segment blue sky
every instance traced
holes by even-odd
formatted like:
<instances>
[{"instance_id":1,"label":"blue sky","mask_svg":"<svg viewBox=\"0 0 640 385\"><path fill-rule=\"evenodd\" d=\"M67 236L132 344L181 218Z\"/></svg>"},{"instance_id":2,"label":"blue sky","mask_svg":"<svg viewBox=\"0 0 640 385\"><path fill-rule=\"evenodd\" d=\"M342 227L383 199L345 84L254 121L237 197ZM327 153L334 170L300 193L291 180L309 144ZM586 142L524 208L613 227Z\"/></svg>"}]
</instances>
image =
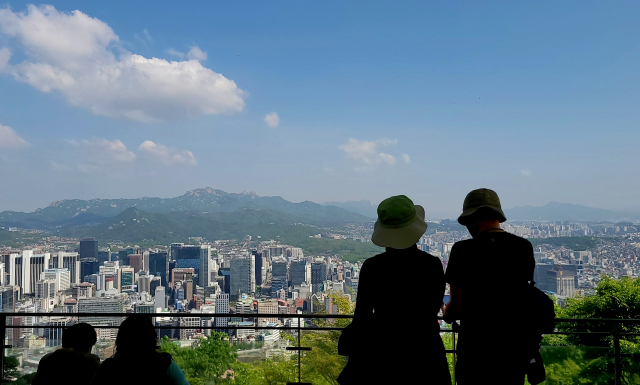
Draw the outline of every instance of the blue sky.
<instances>
[{"instance_id":1,"label":"blue sky","mask_svg":"<svg viewBox=\"0 0 640 385\"><path fill-rule=\"evenodd\" d=\"M33 5L12 1L0 7L0 181L0 210L32 210L64 198L172 197L194 188L209 186L231 192L250 190L262 195L278 195L293 201L371 200L376 203L390 195L407 194L433 217L455 217L468 190L480 187L495 188L506 207L559 201L613 209L639 209L640 172L638 156L640 109L640 31L638 2L481 2L208 2L136 4L129 2L57 2Z\"/></svg>"}]
</instances>

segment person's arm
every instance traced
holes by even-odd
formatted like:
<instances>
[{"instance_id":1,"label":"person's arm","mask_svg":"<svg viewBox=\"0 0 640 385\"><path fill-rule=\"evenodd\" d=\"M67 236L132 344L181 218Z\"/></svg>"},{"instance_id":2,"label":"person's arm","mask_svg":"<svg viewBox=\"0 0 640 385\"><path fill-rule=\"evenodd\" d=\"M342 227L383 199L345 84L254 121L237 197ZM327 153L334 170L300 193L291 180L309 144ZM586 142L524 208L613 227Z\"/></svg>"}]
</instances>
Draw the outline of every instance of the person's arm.
<instances>
[{"instance_id":1,"label":"person's arm","mask_svg":"<svg viewBox=\"0 0 640 385\"><path fill-rule=\"evenodd\" d=\"M463 271L462 257L459 244L454 244L451 250L445 278L446 282L449 283L449 288L450 295L449 302L443 306L443 317L446 322L451 324L456 320L460 319L462 314L462 282L464 282Z\"/></svg>"},{"instance_id":2,"label":"person's arm","mask_svg":"<svg viewBox=\"0 0 640 385\"><path fill-rule=\"evenodd\" d=\"M186 378L185 374L184 373L174 360L171 360L171 362L168 368L168 372L173 382L173 384L178 385L190 385Z\"/></svg>"},{"instance_id":3,"label":"person's arm","mask_svg":"<svg viewBox=\"0 0 640 385\"><path fill-rule=\"evenodd\" d=\"M454 285L450 284L450 296L449 301L443 308L443 317L445 321L450 324L459 319L462 312L462 288L458 287Z\"/></svg>"}]
</instances>

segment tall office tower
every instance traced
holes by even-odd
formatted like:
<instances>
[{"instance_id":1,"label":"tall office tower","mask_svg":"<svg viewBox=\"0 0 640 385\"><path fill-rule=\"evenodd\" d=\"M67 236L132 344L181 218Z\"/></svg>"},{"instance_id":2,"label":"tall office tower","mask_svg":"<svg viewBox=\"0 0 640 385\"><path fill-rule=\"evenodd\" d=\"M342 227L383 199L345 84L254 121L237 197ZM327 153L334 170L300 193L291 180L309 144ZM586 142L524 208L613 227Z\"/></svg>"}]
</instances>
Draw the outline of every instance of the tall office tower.
<instances>
[{"instance_id":1,"label":"tall office tower","mask_svg":"<svg viewBox=\"0 0 640 385\"><path fill-rule=\"evenodd\" d=\"M161 286L158 286L155 291L155 298L154 296L155 302L155 312L159 310L162 311L166 309L167 307L167 300L165 292L165 287Z\"/></svg>"},{"instance_id":2,"label":"tall office tower","mask_svg":"<svg viewBox=\"0 0 640 385\"><path fill-rule=\"evenodd\" d=\"M200 286L204 287L209 286L211 282L210 277L212 262L210 256L210 250L209 245L200 245L200 268L198 274L198 282Z\"/></svg>"},{"instance_id":3,"label":"tall office tower","mask_svg":"<svg viewBox=\"0 0 640 385\"><path fill-rule=\"evenodd\" d=\"M175 285L176 282L180 281L184 281L192 279L194 274L194 269L192 268L174 268L172 271L171 281L171 285Z\"/></svg>"},{"instance_id":4,"label":"tall office tower","mask_svg":"<svg viewBox=\"0 0 640 385\"><path fill-rule=\"evenodd\" d=\"M302 283L308 281L307 274L307 260L293 260L291 263L290 268L291 286L298 286Z\"/></svg>"},{"instance_id":5,"label":"tall office tower","mask_svg":"<svg viewBox=\"0 0 640 385\"><path fill-rule=\"evenodd\" d=\"M168 268L167 273L167 280L171 285L171 279L173 270L176 268L176 262L172 260L169 260L167 264Z\"/></svg>"},{"instance_id":6,"label":"tall office tower","mask_svg":"<svg viewBox=\"0 0 640 385\"><path fill-rule=\"evenodd\" d=\"M221 293L216 296L215 307L215 312L219 314L229 314L229 293ZM216 317L215 322L216 327L227 327L229 322L229 318L225 317Z\"/></svg>"},{"instance_id":7,"label":"tall office tower","mask_svg":"<svg viewBox=\"0 0 640 385\"><path fill-rule=\"evenodd\" d=\"M187 280L183 282L184 294L184 299L188 300L190 301L193 297L195 291L194 282L191 280Z\"/></svg>"},{"instance_id":8,"label":"tall office tower","mask_svg":"<svg viewBox=\"0 0 640 385\"><path fill-rule=\"evenodd\" d=\"M125 313L125 303L124 298L118 296L116 297L98 297L82 299L78 300L78 313ZM96 329L99 338L106 339L115 339L117 335L117 328L124 319L124 317L78 317L78 322L85 322L95 326L115 326L115 328L105 329Z\"/></svg>"},{"instance_id":9,"label":"tall office tower","mask_svg":"<svg viewBox=\"0 0 640 385\"><path fill-rule=\"evenodd\" d=\"M69 270L70 278L70 283L72 287L80 283L80 261L78 257L78 253L74 252L60 252L52 255L53 262L51 263L52 268L65 268Z\"/></svg>"},{"instance_id":10,"label":"tall office tower","mask_svg":"<svg viewBox=\"0 0 640 385\"><path fill-rule=\"evenodd\" d=\"M127 291L134 291L134 286L135 272L133 267L124 266L118 269L118 292L121 293Z\"/></svg>"},{"instance_id":11,"label":"tall office tower","mask_svg":"<svg viewBox=\"0 0 640 385\"><path fill-rule=\"evenodd\" d=\"M572 271L563 270L560 265L555 265L553 270L547 271L547 286L549 290L556 293L557 295L565 297L573 297L575 294L575 273Z\"/></svg>"},{"instance_id":12,"label":"tall office tower","mask_svg":"<svg viewBox=\"0 0 640 385\"><path fill-rule=\"evenodd\" d=\"M254 263L255 267L254 271L255 281L256 286L261 286L263 281L263 261L262 252L258 252L257 250L253 250L252 253L254 256Z\"/></svg>"},{"instance_id":13,"label":"tall office tower","mask_svg":"<svg viewBox=\"0 0 640 385\"><path fill-rule=\"evenodd\" d=\"M181 243L173 243L171 246L171 257L176 263L176 268L194 268L194 274L198 276L198 281L201 287L208 286L209 280L209 246L207 245L196 246L192 245L185 245Z\"/></svg>"},{"instance_id":14,"label":"tall office tower","mask_svg":"<svg viewBox=\"0 0 640 385\"><path fill-rule=\"evenodd\" d=\"M157 288L157 287L161 286L161 281L160 277L158 277L152 276L149 286L150 292L149 290L149 294L152 296L155 296L155 292Z\"/></svg>"},{"instance_id":15,"label":"tall office tower","mask_svg":"<svg viewBox=\"0 0 640 385\"><path fill-rule=\"evenodd\" d=\"M31 294L35 292L35 286L43 271L47 269L49 265L50 253L40 254L34 254L32 250L24 250L22 254L22 294Z\"/></svg>"},{"instance_id":16,"label":"tall office tower","mask_svg":"<svg viewBox=\"0 0 640 385\"><path fill-rule=\"evenodd\" d=\"M0 312L6 313L9 312L15 312L15 306L18 300L18 295L19 290L17 286L2 286L0 289Z\"/></svg>"},{"instance_id":17,"label":"tall office tower","mask_svg":"<svg viewBox=\"0 0 640 385\"><path fill-rule=\"evenodd\" d=\"M311 265L311 279L312 293L316 293L322 291L324 287L322 287L324 282L327 278L326 271L327 273L325 262L313 262Z\"/></svg>"},{"instance_id":18,"label":"tall office tower","mask_svg":"<svg viewBox=\"0 0 640 385\"><path fill-rule=\"evenodd\" d=\"M288 250L288 254L290 258L295 259L299 259L303 258L303 248L293 247Z\"/></svg>"},{"instance_id":19,"label":"tall office tower","mask_svg":"<svg viewBox=\"0 0 640 385\"><path fill-rule=\"evenodd\" d=\"M133 268L135 273L136 273L140 272L143 268L144 261L143 260L143 255L141 254L133 254L129 255L129 266Z\"/></svg>"},{"instance_id":20,"label":"tall office tower","mask_svg":"<svg viewBox=\"0 0 640 385\"><path fill-rule=\"evenodd\" d=\"M272 274L272 278L283 278L287 281L288 275L288 268L286 259L283 257L277 257L272 259L272 269L271 267Z\"/></svg>"},{"instance_id":21,"label":"tall office tower","mask_svg":"<svg viewBox=\"0 0 640 385\"><path fill-rule=\"evenodd\" d=\"M75 320L70 317L50 317L49 320L44 323L43 336L46 340L47 347L56 347L61 345L62 341L62 334L64 329L74 324Z\"/></svg>"},{"instance_id":22,"label":"tall office tower","mask_svg":"<svg viewBox=\"0 0 640 385\"><path fill-rule=\"evenodd\" d=\"M137 288L137 292L141 293L145 292L150 294L151 292L151 281L154 277L153 275L149 275L141 273L138 279Z\"/></svg>"},{"instance_id":23,"label":"tall office tower","mask_svg":"<svg viewBox=\"0 0 640 385\"><path fill-rule=\"evenodd\" d=\"M96 291L100 291L104 290L104 285L105 275L97 274L91 274L93 275L86 276L86 283L90 283L94 285Z\"/></svg>"},{"instance_id":24,"label":"tall office tower","mask_svg":"<svg viewBox=\"0 0 640 385\"><path fill-rule=\"evenodd\" d=\"M5 266L6 266L4 262L0 262L0 286L4 286L6 283L6 275Z\"/></svg>"},{"instance_id":25,"label":"tall office tower","mask_svg":"<svg viewBox=\"0 0 640 385\"><path fill-rule=\"evenodd\" d=\"M67 290L70 286L70 274L69 270L65 268L63 269L55 268L50 269L46 269L41 275L41 279L46 280L54 280L56 284L55 292Z\"/></svg>"},{"instance_id":26,"label":"tall office tower","mask_svg":"<svg viewBox=\"0 0 640 385\"><path fill-rule=\"evenodd\" d=\"M97 257L99 264L99 266L104 265L105 262L110 262L112 257L111 254L112 254L110 250L106 249L108 250L99 251L98 253L98 257Z\"/></svg>"},{"instance_id":27,"label":"tall office tower","mask_svg":"<svg viewBox=\"0 0 640 385\"><path fill-rule=\"evenodd\" d=\"M148 269L149 273L157 277L160 277L162 286L167 287L167 281L168 273L167 275L168 265L168 255L166 251L161 251L157 252L149 252L149 265Z\"/></svg>"},{"instance_id":28,"label":"tall office tower","mask_svg":"<svg viewBox=\"0 0 640 385\"><path fill-rule=\"evenodd\" d=\"M236 301L239 299L241 294L246 294L253 295L255 291L255 273L254 258L253 254L248 256L238 256L231 259L230 276L230 299Z\"/></svg>"},{"instance_id":29,"label":"tall office tower","mask_svg":"<svg viewBox=\"0 0 640 385\"><path fill-rule=\"evenodd\" d=\"M257 302L257 313L262 314L279 314L278 300L272 300L262 301L262 300ZM257 326L262 326L266 322L267 324L279 322L277 317L260 317L258 319Z\"/></svg>"},{"instance_id":30,"label":"tall office tower","mask_svg":"<svg viewBox=\"0 0 640 385\"><path fill-rule=\"evenodd\" d=\"M282 246L271 246L267 249L269 249L269 254L272 259L279 256L282 256L284 250Z\"/></svg>"},{"instance_id":31,"label":"tall office tower","mask_svg":"<svg viewBox=\"0 0 640 385\"><path fill-rule=\"evenodd\" d=\"M38 308L38 312L43 312L47 313L53 310L55 304L56 284L55 280L40 280L36 282L35 298L35 302Z\"/></svg>"},{"instance_id":32,"label":"tall office tower","mask_svg":"<svg viewBox=\"0 0 640 385\"><path fill-rule=\"evenodd\" d=\"M93 274L97 274L99 272L99 268L100 264L97 258L85 258L80 260L80 277L82 282L86 282L86 276L89 276Z\"/></svg>"},{"instance_id":33,"label":"tall office tower","mask_svg":"<svg viewBox=\"0 0 640 385\"><path fill-rule=\"evenodd\" d=\"M22 287L22 279L23 275L22 270L22 254L14 253L10 253L7 259L4 259L9 262L7 267L8 277L8 284L11 286L15 286Z\"/></svg>"},{"instance_id":34,"label":"tall office tower","mask_svg":"<svg viewBox=\"0 0 640 385\"><path fill-rule=\"evenodd\" d=\"M98 259L98 242L93 238L85 238L80 241L79 256L80 259L91 258Z\"/></svg>"}]
</instances>

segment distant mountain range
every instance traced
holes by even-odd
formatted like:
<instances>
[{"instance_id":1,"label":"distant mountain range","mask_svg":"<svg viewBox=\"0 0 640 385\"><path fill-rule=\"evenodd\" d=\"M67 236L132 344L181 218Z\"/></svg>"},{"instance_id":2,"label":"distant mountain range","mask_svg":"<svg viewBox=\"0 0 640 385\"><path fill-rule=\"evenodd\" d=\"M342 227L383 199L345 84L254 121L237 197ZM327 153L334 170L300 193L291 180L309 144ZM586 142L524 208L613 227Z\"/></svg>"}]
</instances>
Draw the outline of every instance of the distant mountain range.
<instances>
[{"instance_id":1,"label":"distant mountain range","mask_svg":"<svg viewBox=\"0 0 640 385\"><path fill-rule=\"evenodd\" d=\"M262 197L252 192L230 193L210 188L201 188L192 190L181 196L173 198L103 199L82 200L74 199L53 202L49 206L30 213L6 211L0 213L0 226L47 230L88 226L94 226L107 223L130 208L151 214L190 213L197 213L201 214L247 212L247 210L266 210L271 213L288 214L278 219L316 225L328 225L337 223L354 222L358 223L369 222L371 218L331 205L326 206L311 202L292 203L280 197ZM234 216L228 215L228 219L233 220Z\"/></svg>"},{"instance_id":2,"label":"distant mountain range","mask_svg":"<svg viewBox=\"0 0 640 385\"><path fill-rule=\"evenodd\" d=\"M525 206L516 207L505 210L505 214L508 220L526 220L549 221L565 220L582 221L616 221L629 220L631 221L640 219L639 214L595 208L574 204L551 202L541 207Z\"/></svg>"},{"instance_id":3,"label":"distant mountain range","mask_svg":"<svg viewBox=\"0 0 640 385\"><path fill-rule=\"evenodd\" d=\"M362 200L358 201L334 202L327 202L322 204L325 206L334 206L356 213L366 216L373 219L377 218L377 206L373 205L370 201L366 200Z\"/></svg>"}]
</instances>

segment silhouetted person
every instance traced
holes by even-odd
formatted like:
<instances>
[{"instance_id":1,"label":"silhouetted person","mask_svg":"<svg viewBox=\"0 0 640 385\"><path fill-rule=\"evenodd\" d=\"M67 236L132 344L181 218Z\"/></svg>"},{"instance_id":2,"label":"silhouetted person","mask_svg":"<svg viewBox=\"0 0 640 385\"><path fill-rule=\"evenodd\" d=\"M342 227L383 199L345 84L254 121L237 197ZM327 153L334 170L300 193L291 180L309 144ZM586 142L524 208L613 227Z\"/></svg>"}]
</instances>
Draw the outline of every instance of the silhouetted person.
<instances>
[{"instance_id":1,"label":"silhouetted person","mask_svg":"<svg viewBox=\"0 0 640 385\"><path fill-rule=\"evenodd\" d=\"M105 360L94 377L92 384L97 385L139 385L143 384L164 385L189 385L184 374L169 354L157 352L158 337L154 326L150 317L141 314L130 316L121 323L116 340L116 351L113 357Z\"/></svg>"},{"instance_id":2,"label":"silhouetted person","mask_svg":"<svg viewBox=\"0 0 640 385\"><path fill-rule=\"evenodd\" d=\"M350 356L348 363L338 379L340 384L452 384L437 316L441 308L445 286L443 266L438 258L418 249L416 244L427 229L424 209L405 196L394 196L380 203L372 237L372 243L387 249L383 253L367 259L361 267L354 318L353 322L343 334L339 344L341 354ZM414 311L413 315L405 314Z\"/></svg>"},{"instance_id":3,"label":"silhouetted person","mask_svg":"<svg viewBox=\"0 0 640 385\"><path fill-rule=\"evenodd\" d=\"M32 385L53 384L89 385L100 364L99 356L90 353L97 340L95 329L90 325L86 323L79 323L68 328L63 331L62 342L62 348L46 355L40 360L36 375L32 381Z\"/></svg>"},{"instance_id":4,"label":"silhouetted person","mask_svg":"<svg viewBox=\"0 0 640 385\"><path fill-rule=\"evenodd\" d=\"M445 277L450 286L450 301L444 308L444 318L448 323L456 319L461 320L456 369L456 382L462 385L484 383L512 385L524 383L526 366L528 362L524 313L523 291L528 282L533 280L535 265L532 245L528 240L505 232L500 227L500 223L506 221L497 193L488 189L472 190L466 197L458 222L466 227L473 238L455 243L451 251Z\"/></svg>"}]
</instances>

